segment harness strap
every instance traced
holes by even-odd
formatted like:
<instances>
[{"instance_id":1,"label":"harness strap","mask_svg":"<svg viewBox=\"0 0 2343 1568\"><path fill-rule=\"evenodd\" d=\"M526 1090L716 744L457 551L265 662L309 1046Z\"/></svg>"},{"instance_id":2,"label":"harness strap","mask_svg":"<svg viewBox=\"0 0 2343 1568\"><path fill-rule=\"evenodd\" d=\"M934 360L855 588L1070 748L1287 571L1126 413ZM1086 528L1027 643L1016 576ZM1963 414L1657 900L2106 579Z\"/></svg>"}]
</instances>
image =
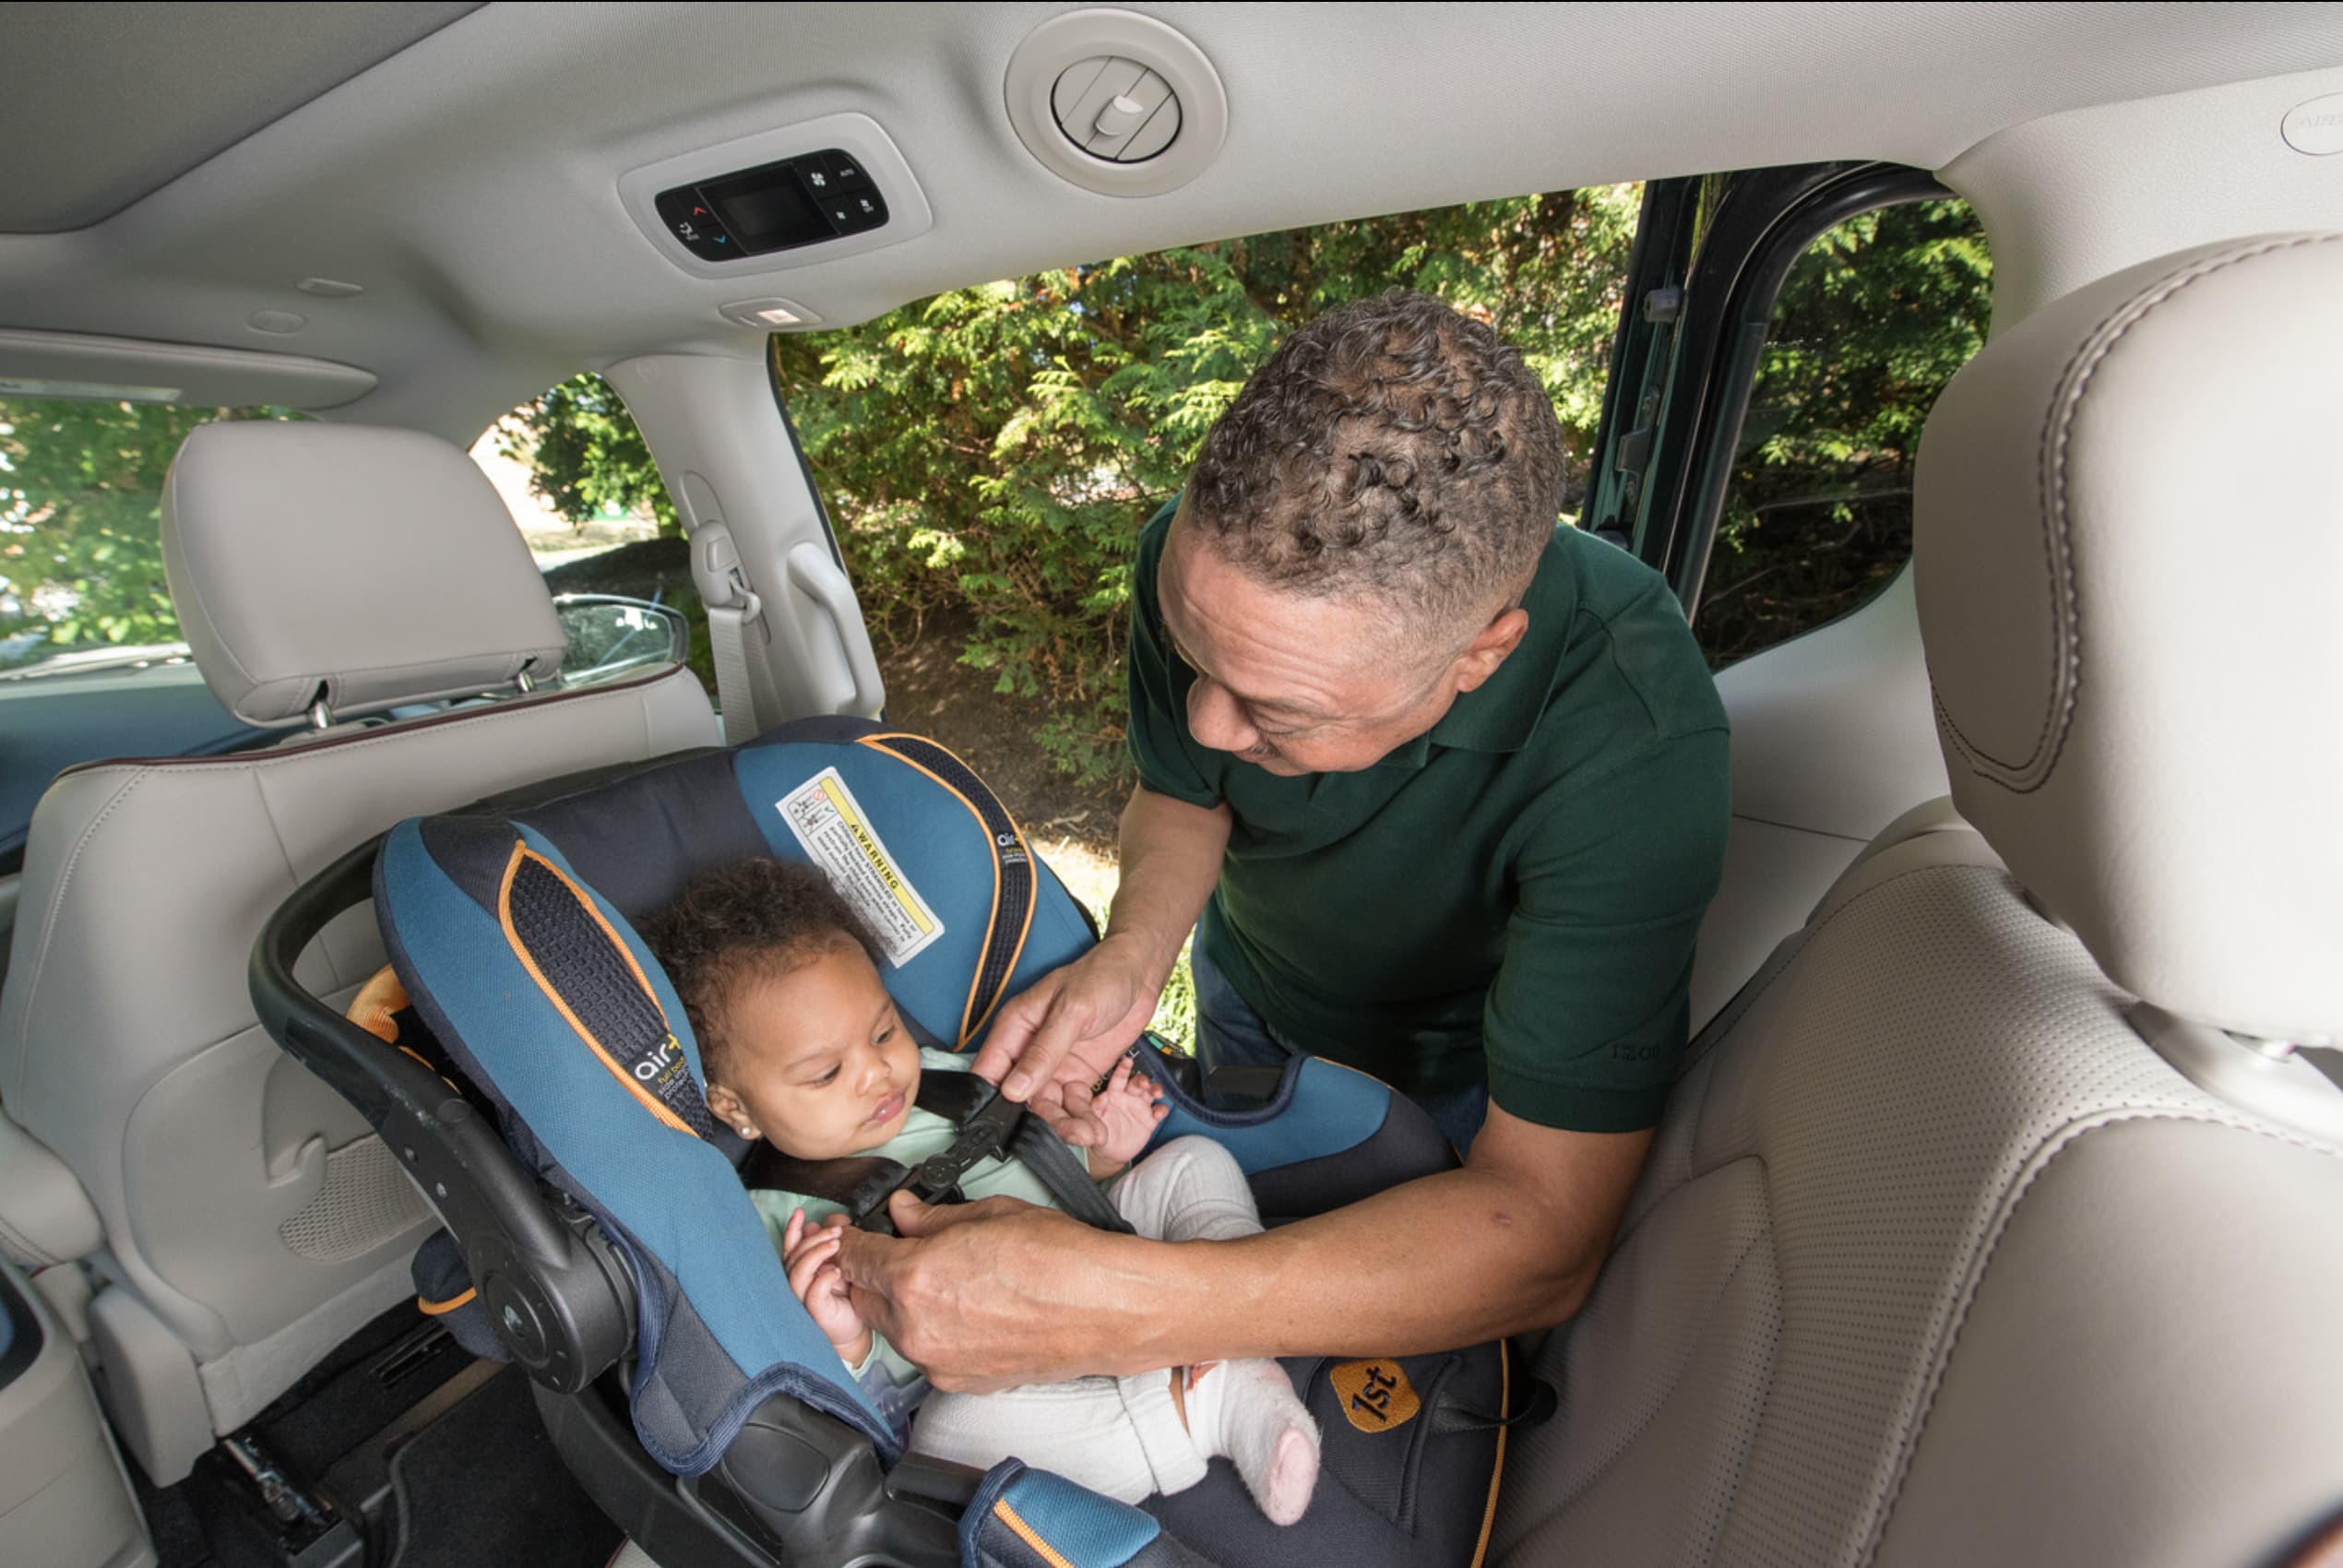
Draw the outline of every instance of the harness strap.
<instances>
[{"instance_id":1,"label":"harness strap","mask_svg":"<svg viewBox=\"0 0 2343 1568\"><path fill-rule=\"evenodd\" d=\"M1131 1228L1113 1208L1076 1156L1041 1118L1000 1097L993 1085L970 1073L923 1071L914 1101L919 1107L954 1122L962 1130L949 1147L912 1167L878 1155L814 1160L790 1156L760 1141L741 1168L743 1184L801 1193L840 1206L856 1227L880 1234L894 1234L886 1204L896 1191L909 1187L926 1203L963 1201L957 1183L969 1169L987 1158L1021 1158L1069 1215L1097 1228L1129 1234Z\"/></svg>"}]
</instances>

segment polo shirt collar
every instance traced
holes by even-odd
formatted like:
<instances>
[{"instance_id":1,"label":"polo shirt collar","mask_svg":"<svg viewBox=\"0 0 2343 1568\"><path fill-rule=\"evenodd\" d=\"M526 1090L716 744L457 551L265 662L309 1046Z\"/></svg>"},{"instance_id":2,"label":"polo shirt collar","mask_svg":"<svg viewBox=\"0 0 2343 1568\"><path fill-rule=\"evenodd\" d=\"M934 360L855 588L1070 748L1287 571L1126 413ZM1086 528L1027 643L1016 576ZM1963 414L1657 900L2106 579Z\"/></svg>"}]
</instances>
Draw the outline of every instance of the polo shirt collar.
<instances>
[{"instance_id":1,"label":"polo shirt collar","mask_svg":"<svg viewBox=\"0 0 2343 1568\"><path fill-rule=\"evenodd\" d=\"M1414 766L1421 766L1432 745L1494 754L1516 753L1528 743L1548 706L1578 597L1576 576L1563 543L1550 541L1522 604L1529 618L1522 641L1483 685L1460 696L1433 730L1386 758L1397 764L1412 750Z\"/></svg>"}]
</instances>

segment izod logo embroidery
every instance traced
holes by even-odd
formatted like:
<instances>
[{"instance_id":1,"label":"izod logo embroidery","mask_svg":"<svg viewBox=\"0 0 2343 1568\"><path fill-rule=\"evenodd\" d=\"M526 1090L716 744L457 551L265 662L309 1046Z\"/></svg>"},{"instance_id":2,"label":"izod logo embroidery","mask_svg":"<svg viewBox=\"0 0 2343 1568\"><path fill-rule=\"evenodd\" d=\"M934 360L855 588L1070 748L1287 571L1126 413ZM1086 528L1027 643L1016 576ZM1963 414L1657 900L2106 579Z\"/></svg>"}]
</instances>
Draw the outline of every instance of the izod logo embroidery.
<instances>
[{"instance_id":1,"label":"izod logo embroidery","mask_svg":"<svg viewBox=\"0 0 2343 1568\"><path fill-rule=\"evenodd\" d=\"M1389 1431L1405 1425L1421 1411L1421 1400L1397 1361L1390 1360L1367 1360L1340 1363L1328 1373L1345 1418L1359 1431L1371 1432Z\"/></svg>"}]
</instances>

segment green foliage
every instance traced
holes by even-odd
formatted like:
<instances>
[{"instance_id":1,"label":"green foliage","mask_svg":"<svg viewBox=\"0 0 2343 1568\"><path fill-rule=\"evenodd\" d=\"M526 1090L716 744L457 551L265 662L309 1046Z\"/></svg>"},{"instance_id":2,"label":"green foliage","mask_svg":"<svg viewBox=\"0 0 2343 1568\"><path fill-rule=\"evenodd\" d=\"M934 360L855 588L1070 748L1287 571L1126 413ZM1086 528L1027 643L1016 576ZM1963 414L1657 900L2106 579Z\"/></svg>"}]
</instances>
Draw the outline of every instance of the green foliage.
<instances>
[{"instance_id":1,"label":"green foliage","mask_svg":"<svg viewBox=\"0 0 2343 1568\"><path fill-rule=\"evenodd\" d=\"M601 517L649 510L663 536L682 537L680 521L646 443L620 398L599 374L589 372L575 376L516 410L497 429L499 452L531 466L531 490L566 521L580 527Z\"/></svg>"},{"instance_id":2,"label":"green foliage","mask_svg":"<svg viewBox=\"0 0 2343 1568\"><path fill-rule=\"evenodd\" d=\"M1721 666L1858 606L1886 582L1909 556L1912 471L1922 423L1945 383L1983 344L1991 314L1991 264L1981 229L1965 202L1941 200L1904 205L1857 216L1826 233L1802 257L1784 285L1752 399L1698 616L1699 636L1714 665Z\"/></svg>"},{"instance_id":3,"label":"green foliage","mask_svg":"<svg viewBox=\"0 0 2343 1568\"><path fill-rule=\"evenodd\" d=\"M74 646L166 643L179 638L179 625L166 586L160 539L160 498L169 464L185 434L201 424L225 420L292 417L280 410L199 409L161 404L51 398L0 398L0 638L26 632L45 633L46 646L27 649L10 663L36 659Z\"/></svg>"},{"instance_id":4,"label":"green foliage","mask_svg":"<svg viewBox=\"0 0 2343 1568\"><path fill-rule=\"evenodd\" d=\"M1433 292L1489 322L1520 347L1554 397L1576 462L1591 441L1639 192L1623 186L1537 196L1186 246L951 291L842 331L773 339L776 366L802 437L824 485L865 604L891 622L956 604L975 613L965 662L994 673L1000 690L1049 698L1053 715L1039 737L1065 767L1090 782L1116 780L1124 767L1122 655L1137 526L1181 481L1206 431L1285 332L1333 306L1398 285Z\"/></svg>"}]
</instances>

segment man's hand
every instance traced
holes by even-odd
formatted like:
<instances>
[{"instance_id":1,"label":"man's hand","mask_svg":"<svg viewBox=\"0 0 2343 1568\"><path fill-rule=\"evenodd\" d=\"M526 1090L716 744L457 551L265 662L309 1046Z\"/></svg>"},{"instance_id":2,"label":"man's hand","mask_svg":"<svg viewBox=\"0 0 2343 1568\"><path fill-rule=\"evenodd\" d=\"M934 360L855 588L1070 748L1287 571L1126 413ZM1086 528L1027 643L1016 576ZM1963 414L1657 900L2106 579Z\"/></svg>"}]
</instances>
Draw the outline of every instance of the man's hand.
<instances>
[{"instance_id":1,"label":"man's hand","mask_svg":"<svg viewBox=\"0 0 2343 1568\"><path fill-rule=\"evenodd\" d=\"M1061 1213L1004 1196L960 1205L927 1206L908 1192L898 1192L888 1208L900 1238L849 1231L837 1256L858 1313L943 1391L980 1393L1089 1373L1135 1373L1171 1364L1176 1357L1154 1361L1145 1343L1145 1314L1136 1300L1107 1320L1096 1342L1084 1343L1084 1328L1100 1325L1096 1304L1125 1297L1114 1257L1123 1248L1160 1246L1093 1229Z\"/></svg>"},{"instance_id":2,"label":"man's hand","mask_svg":"<svg viewBox=\"0 0 2343 1568\"><path fill-rule=\"evenodd\" d=\"M1203 1360L1298 1354L1395 1355L1454 1348L1553 1324L1574 1313L1593 1283L1652 1134L1584 1134L1540 1127L1493 1108L1466 1167L1403 1183L1352 1206L1234 1241L1169 1243L1094 1230L1064 1215L1004 1198L934 1209L898 1193L890 1208L902 1240L850 1232L838 1257L858 1311L943 1388L977 1392L1091 1374L1126 1374Z\"/></svg>"},{"instance_id":3,"label":"man's hand","mask_svg":"<svg viewBox=\"0 0 2343 1568\"><path fill-rule=\"evenodd\" d=\"M1056 1125L1063 1084L1089 1084L1101 1077L1141 1032L1152 1016L1161 987L1144 956L1112 934L1074 962L1049 973L1002 1007L972 1067L977 1074L999 1084L1008 1099L1032 1102ZM1058 1129L1070 1144L1093 1144L1103 1128L1076 1123Z\"/></svg>"}]
</instances>

